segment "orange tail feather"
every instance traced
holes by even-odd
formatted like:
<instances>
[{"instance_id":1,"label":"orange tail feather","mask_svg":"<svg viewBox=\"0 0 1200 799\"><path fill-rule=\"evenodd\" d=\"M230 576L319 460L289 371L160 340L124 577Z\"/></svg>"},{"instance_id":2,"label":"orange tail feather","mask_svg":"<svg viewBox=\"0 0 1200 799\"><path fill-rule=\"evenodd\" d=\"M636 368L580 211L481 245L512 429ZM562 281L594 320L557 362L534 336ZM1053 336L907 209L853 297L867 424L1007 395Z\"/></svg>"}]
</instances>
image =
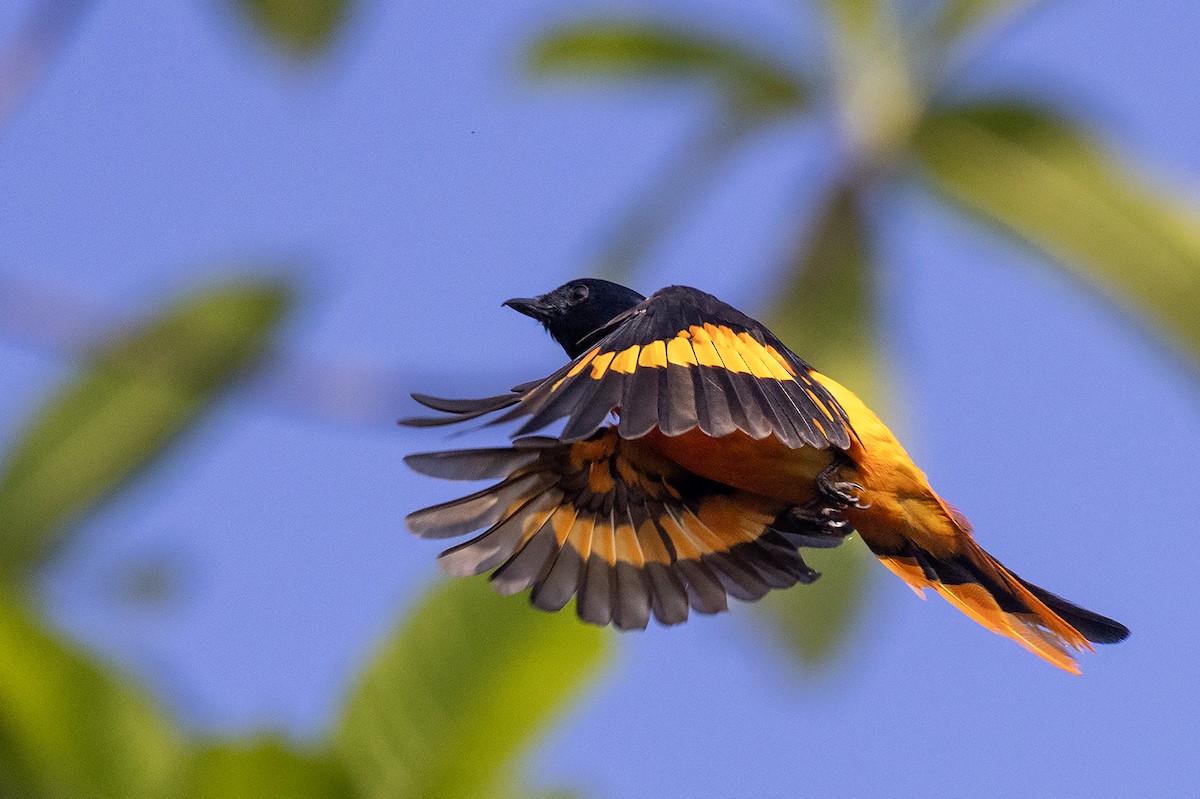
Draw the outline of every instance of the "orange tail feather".
<instances>
[{"instance_id":1,"label":"orange tail feather","mask_svg":"<svg viewBox=\"0 0 1200 799\"><path fill-rule=\"evenodd\" d=\"M925 588L932 588L976 622L998 634L1006 636L1061 669L1076 674L1081 673L1073 654L1080 650L1092 651L1091 642L1106 643L1122 640L1129 632L1119 623L1074 605L1021 579L989 555L968 536L964 535L960 552L953 556L936 556L910 542L899 552L875 552L882 563L904 580L923 598Z\"/></svg>"}]
</instances>

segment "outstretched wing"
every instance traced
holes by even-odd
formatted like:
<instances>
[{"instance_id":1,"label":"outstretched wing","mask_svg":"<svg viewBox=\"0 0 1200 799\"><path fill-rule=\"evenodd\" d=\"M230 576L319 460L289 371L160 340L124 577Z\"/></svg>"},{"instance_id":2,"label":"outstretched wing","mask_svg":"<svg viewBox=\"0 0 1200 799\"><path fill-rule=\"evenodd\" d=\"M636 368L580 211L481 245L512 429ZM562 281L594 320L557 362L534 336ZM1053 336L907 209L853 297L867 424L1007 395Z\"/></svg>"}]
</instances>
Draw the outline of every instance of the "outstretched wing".
<instances>
[{"instance_id":1,"label":"outstretched wing","mask_svg":"<svg viewBox=\"0 0 1200 799\"><path fill-rule=\"evenodd\" d=\"M434 427L466 421L512 406L521 399L521 395L515 391L508 394L476 399L448 399L413 392L412 398L426 407L448 415L439 417L412 417L399 420L401 425L413 427Z\"/></svg>"},{"instance_id":2,"label":"outstretched wing","mask_svg":"<svg viewBox=\"0 0 1200 799\"><path fill-rule=\"evenodd\" d=\"M424 405L453 414L447 419L419 422L423 424L449 423L508 408L493 424L529 416L516 434L530 434L566 417L562 441L584 440L602 426L614 411L619 414L618 430L623 438L636 439L657 428L672 437L696 428L715 438L740 431L757 440L773 435L788 447L849 447L853 432L847 415L830 393L811 376L812 369L758 322L708 294L689 287L674 286L662 290L609 323L595 346L544 380L522 386L514 394L480 400L455 401L416 396Z\"/></svg>"},{"instance_id":3,"label":"outstretched wing","mask_svg":"<svg viewBox=\"0 0 1200 799\"><path fill-rule=\"evenodd\" d=\"M425 538L450 538L483 529L478 535L443 552L438 561L451 575L466 576L492 570L491 583L500 593L511 594L532 587L531 603L545 610L558 611L577 595L577 614L587 622L626 629L646 627L651 614L665 625L683 622L690 612L713 613L727 609L727 596L754 602L772 589L815 580L819 575L805 564L796 547L828 547L840 544L850 527L835 531L812 523L783 503L694 476L637 441L623 440L614 427L606 427L584 440L569 443L545 437L520 438L510 447L410 455L405 461L419 473L449 479L500 479L495 485L466 497L411 513L406 519L410 531Z\"/></svg>"}]
</instances>

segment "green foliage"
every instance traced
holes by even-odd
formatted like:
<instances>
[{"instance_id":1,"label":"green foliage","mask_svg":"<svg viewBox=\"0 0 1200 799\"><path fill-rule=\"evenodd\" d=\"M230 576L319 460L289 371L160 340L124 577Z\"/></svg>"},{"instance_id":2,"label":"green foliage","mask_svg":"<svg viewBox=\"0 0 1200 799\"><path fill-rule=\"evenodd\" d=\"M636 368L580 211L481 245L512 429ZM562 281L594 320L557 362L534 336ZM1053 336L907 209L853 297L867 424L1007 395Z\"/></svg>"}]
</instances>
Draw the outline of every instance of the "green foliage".
<instances>
[{"instance_id":1,"label":"green foliage","mask_svg":"<svg viewBox=\"0 0 1200 799\"><path fill-rule=\"evenodd\" d=\"M882 371L879 361L875 276L862 204L854 184L847 183L834 190L808 239L797 250L784 285L766 319L770 327L817 368L849 386L877 411L885 398L877 383ZM814 585L769 595L764 604L782 641L806 664L814 666L827 662L840 643L841 635L860 606L869 575L870 554L857 538L834 550L804 552L805 559L823 575Z\"/></svg>"},{"instance_id":2,"label":"green foliage","mask_svg":"<svg viewBox=\"0 0 1200 799\"><path fill-rule=\"evenodd\" d=\"M153 460L227 388L260 362L289 302L286 288L276 284L233 284L197 293L98 349L22 435L0 473L0 795L26 798L241 799L250 797L446 799L517 796L516 759L600 669L612 638L565 615L540 615L521 598L498 598L479 580L441 584L387 637L348 694L343 713L328 736L304 749L272 737L222 741L189 740L136 686L49 631L18 597L30 574L78 522ZM807 241L790 255L789 270L768 321L806 357L878 406L881 401L877 316L877 264L864 200L914 167L941 197L1053 257L1122 305L1148 317L1191 357L1200 358L1200 223L1190 208L1154 189L1078 127L1044 109L1005 99L941 107L925 70L989 22L1032 4L1033 0L947 0L925 28L906 30L893 0L822 0L833 33L832 66L824 80L807 78L782 61L738 42L672 25L612 19L571 24L540 37L529 52L529 69L539 76L706 81L715 87L721 113L677 163L688 179L666 172L664 182L686 190L652 191L613 237L626 263L642 258L701 180L761 125L829 106L837 110L849 153ZM854 540L838 550L804 553L825 576L814 585L774 594L763 604L777 630L803 663L826 663L863 597L869 554ZM327 50L350 11L350 0L235 0L260 33L290 56L308 58Z\"/></svg>"},{"instance_id":3,"label":"green foliage","mask_svg":"<svg viewBox=\"0 0 1200 799\"><path fill-rule=\"evenodd\" d=\"M819 0L837 32L842 36L850 40L869 41L877 36L883 18L889 16L890 6L888 0Z\"/></svg>"},{"instance_id":4,"label":"green foliage","mask_svg":"<svg viewBox=\"0 0 1200 799\"><path fill-rule=\"evenodd\" d=\"M927 118L915 141L915 151L931 183L979 219L1008 230L1073 269L1075 273L1162 330L1191 358L1200 362L1200 221L1192 208L1149 187L1147 183L1077 127L1045 109L1010 102L982 103L942 111Z\"/></svg>"},{"instance_id":5,"label":"green foliage","mask_svg":"<svg viewBox=\"0 0 1200 799\"><path fill-rule=\"evenodd\" d=\"M835 112L844 143L839 183L824 204L810 243L789 258L789 269L768 320L779 335L820 368L877 406L881 399L875 301L877 261L866 247L872 221L862 213L863 198L886 196L884 190L916 169L940 197L948 198L975 217L1021 238L1100 289L1117 304L1146 318L1195 361L1200 360L1200 221L1195 212L1150 186L1087 135L1049 111L1011 100L975 101L945 109L939 95L953 85L952 56L983 29L1034 5L1037 0L947 0L923 14L904 13L898 0L822 0L818 4L830 23L829 65L820 78L788 78L804 90L802 104L777 103L771 119L827 108ZM738 43L695 45L670 24L612 20L567 26L542 38L530 58L536 72L549 60L557 71L608 78L625 75L664 80L733 72L710 64L756 63L762 56ZM812 556L824 575L814 586L794 589L763 603L803 661L814 662L837 650L837 629L853 615L867 559L861 547ZM678 191L658 190L642 194L602 252L601 265L621 278L654 249L651 237L667 235L683 204ZM721 147L695 147L658 181L661 187L685 186L693 195L757 126L753 117L724 96L713 129L695 140L720 142ZM755 80L753 69L728 85L742 86ZM663 198L671 204L656 209L651 201Z\"/></svg>"},{"instance_id":6,"label":"green foliage","mask_svg":"<svg viewBox=\"0 0 1200 799\"><path fill-rule=\"evenodd\" d=\"M299 799L508 797L519 795L514 783L515 761L596 673L608 653L609 636L566 615L539 614L520 599L498 597L480 581L456 581L439 585L387 641L354 688L333 736L304 751L275 738L223 741L187 741L158 711L152 702L114 673L50 634L16 602L0 594L0 795L37 799L246 799L275 796Z\"/></svg>"},{"instance_id":7,"label":"green foliage","mask_svg":"<svg viewBox=\"0 0 1200 799\"><path fill-rule=\"evenodd\" d=\"M348 16L350 8L350 0L234 0L257 30L283 52L294 57L311 57L319 54L329 47L338 29Z\"/></svg>"},{"instance_id":8,"label":"green foliage","mask_svg":"<svg viewBox=\"0 0 1200 799\"><path fill-rule=\"evenodd\" d=\"M847 182L833 190L808 237L795 251L784 281L766 315L769 326L819 370L835 376L872 406L883 401L882 393L874 385L880 370L877 291L866 219L857 187Z\"/></svg>"},{"instance_id":9,"label":"green foliage","mask_svg":"<svg viewBox=\"0 0 1200 799\"><path fill-rule=\"evenodd\" d=\"M346 799L356 796L347 777L333 758L326 754L302 753L280 739L265 738L256 740L213 743L202 748L194 754L182 787L184 799L259 799L265 797L286 797L290 799Z\"/></svg>"},{"instance_id":10,"label":"green foliage","mask_svg":"<svg viewBox=\"0 0 1200 799\"><path fill-rule=\"evenodd\" d=\"M814 669L830 666L844 652L846 635L851 623L864 604L868 586L873 572L874 558L860 539L854 536L836 549L804 551L803 556L806 562L822 575L817 581L801 590L774 591L762 600L761 607L770 623L769 630L802 666Z\"/></svg>"},{"instance_id":11,"label":"green foliage","mask_svg":"<svg viewBox=\"0 0 1200 799\"><path fill-rule=\"evenodd\" d=\"M107 669L47 632L17 601L0 592L0 790L0 795L36 799L83 797L133 799L165 796L184 762L185 750L181 736L145 696Z\"/></svg>"},{"instance_id":12,"label":"green foliage","mask_svg":"<svg viewBox=\"0 0 1200 799\"><path fill-rule=\"evenodd\" d=\"M69 523L120 486L155 457L263 352L287 305L287 292L282 285L248 283L223 286L188 297L156 318L115 338L90 358L83 371L50 400L14 448L0 479L0 576L22 578L52 551Z\"/></svg>"},{"instance_id":13,"label":"green foliage","mask_svg":"<svg viewBox=\"0 0 1200 799\"><path fill-rule=\"evenodd\" d=\"M114 672L47 631L14 596L26 582L0 581L0 795L37 799L245 799L272 796L319 799L362 797L507 797L513 795L514 760L595 672L607 650L608 638L568 617L539 615L520 600L504 600L479 583L461 582L436 589L383 647L354 689L335 734L304 751L276 738L218 741L189 740L158 712L153 703ZM50 400L22 437L0 482L0 557L10 577L24 577L71 526L157 456L223 390L260 363L289 303L289 292L280 284L238 282L193 293L154 318L108 342L90 358L82 374Z\"/></svg>"},{"instance_id":14,"label":"green foliage","mask_svg":"<svg viewBox=\"0 0 1200 799\"><path fill-rule=\"evenodd\" d=\"M787 66L770 57L753 51L743 45L679 27L609 20L594 20L563 27L542 37L532 45L528 58L530 70L539 76L565 76L615 79L665 79L682 78L710 80L720 87L724 102L741 115L767 117L803 110L810 92L802 77Z\"/></svg>"},{"instance_id":15,"label":"green foliage","mask_svg":"<svg viewBox=\"0 0 1200 799\"><path fill-rule=\"evenodd\" d=\"M414 799L466 799L511 796L513 760L579 690L604 659L610 641L604 631L583 625L569 614L544 614L531 609L523 597L500 598L481 580L457 580L439 586L385 643L354 686L334 737L334 746L361 795L369 799L399 797Z\"/></svg>"},{"instance_id":16,"label":"green foliage","mask_svg":"<svg viewBox=\"0 0 1200 799\"><path fill-rule=\"evenodd\" d=\"M1032 5L1039 0L947 0L937 18L934 31L941 40L951 42L971 33L991 20L1006 14L1012 14L1024 7Z\"/></svg>"},{"instance_id":17,"label":"green foliage","mask_svg":"<svg viewBox=\"0 0 1200 799\"><path fill-rule=\"evenodd\" d=\"M666 168L649 183L614 227L614 232L597 259L601 272L618 281L628 277L685 209L703 192L716 168L752 133L775 120L806 111L811 92L808 82L790 66L738 43L686 28L648 22L598 19L569 24L544 35L533 43L527 56L528 69L536 76L610 80L686 80L707 82L714 88L722 112L712 130L704 130L682 145Z\"/></svg>"}]
</instances>

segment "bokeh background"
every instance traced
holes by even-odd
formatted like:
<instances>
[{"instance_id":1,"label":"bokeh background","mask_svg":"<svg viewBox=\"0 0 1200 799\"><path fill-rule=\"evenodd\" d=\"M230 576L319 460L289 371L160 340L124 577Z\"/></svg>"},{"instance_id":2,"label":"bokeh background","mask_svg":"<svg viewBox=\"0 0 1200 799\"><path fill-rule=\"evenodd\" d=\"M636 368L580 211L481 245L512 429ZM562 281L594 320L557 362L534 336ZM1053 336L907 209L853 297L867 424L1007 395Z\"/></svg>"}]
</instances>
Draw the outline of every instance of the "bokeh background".
<instances>
[{"instance_id":1,"label":"bokeh background","mask_svg":"<svg viewBox=\"0 0 1200 799\"><path fill-rule=\"evenodd\" d=\"M0 437L8 461L0 481L0 794L16 796L919 796L1195 796L1200 790L1196 600L1200 331L1200 61L1194 57L1200 7L1185 0L736 1L424 3L180 0L21 0L0 6ZM934 599L924 604L852 546L834 555L818 585L678 627L617 636L539 613L470 581L442 587L433 562L438 548L403 531L403 515L459 489L407 473L400 459L410 451L502 440L499 429L458 437L394 426L413 410L407 391L483 396L552 371L563 356L541 330L498 304L586 274L618 276L645 293L672 282L698 286L771 321L799 353L878 403L936 486L974 521L982 544L1025 577L1129 625L1132 638L1083 658L1084 677L1062 674Z\"/></svg>"}]
</instances>

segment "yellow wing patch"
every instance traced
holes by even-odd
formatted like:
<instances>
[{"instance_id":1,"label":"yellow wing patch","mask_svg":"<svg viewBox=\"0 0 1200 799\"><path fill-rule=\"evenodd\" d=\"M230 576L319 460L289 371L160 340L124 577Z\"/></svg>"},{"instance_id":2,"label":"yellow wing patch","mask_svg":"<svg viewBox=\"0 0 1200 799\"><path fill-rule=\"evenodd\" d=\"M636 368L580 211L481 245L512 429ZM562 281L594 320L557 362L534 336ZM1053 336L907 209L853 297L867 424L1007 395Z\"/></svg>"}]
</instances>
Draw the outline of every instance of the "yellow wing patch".
<instances>
[{"instance_id":1,"label":"yellow wing patch","mask_svg":"<svg viewBox=\"0 0 1200 799\"><path fill-rule=\"evenodd\" d=\"M593 379L600 379L609 371L630 375L636 368L665 368L672 365L686 367L697 365L724 368L735 373L746 373L758 378L785 381L795 381L794 371L784 358L771 345L763 345L746 332L736 333L727 327L708 323L681 331L672 339L655 341L643 346L634 345L618 353L600 353L593 351L584 356L566 376L572 377L591 364Z\"/></svg>"},{"instance_id":2,"label":"yellow wing patch","mask_svg":"<svg viewBox=\"0 0 1200 799\"><path fill-rule=\"evenodd\" d=\"M788 374L794 376L796 373L793 367L783 355L773 346L767 345L764 349Z\"/></svg>"},{"instance_id":3,"label":"yellow wing patch","mask_svg":"<svg viewBox=\"0 0 1200 799\"><path fill-rule=\"evenodd\" d=\"M697 357L685 331L666 343L667 359L669 364L685 367L698 365Z\"/></svg>"},{"instance_id":4,"label":"yellow wing patch","mask_svg":"<svg viewBox=\"0 0 1200 799\"><path fill-rule=\"evenodd\" d=\"M554 375L522 393L511 410L494 421L501 422L529 415L517 434L529 434L564 416L569 418L561 433L563 440L578 440L591 434L615 412L621 434L633 440L656 428L673 437L697 428L717 438L739 429L758 441L771 434L788 447L849 447L853 433L845 413L818 382L816 374L767 332L735 322L681 320L650 322L638 328L636 316L631 328L614 330Z\"/></svg>"},{"instance_id":5,"label":"yellow wing patch","mask_svg":"<svg viewBox=\"0 0 1200 799\"><path fill-rule=\"evenodd\" d=\"M795 382L795 370L774 347L759 342L748 332L734 332L729 326L706 323L681 330L672 339L659 339L644 345L633 345L619 352L600 352L597 347L582 357L559 383L578 374L590 365L592 379L600 380L609 372L632 374L637 368L654 368L706 366L725 369L736 374L748 374L760 379Z\"/></svg>"},{"instance_id":6,"label":"yellow wing patch","mask_svg":"<svg viewBox=\"0 0 1200 799\"><path fill-rule=\"evenodd\" d=\"M599 347L593 349L575 363L567 373L564 379L576 376L595 358L599 351Z\"/></svg>"},{"instance_id":7,"label":"yellow wing patch","mask_svg":"<svg viewBox=\"0 0 1200 799\"><path fill-rule=\"evenodd\" d=\"M616 356L615 352L605 352L597 355L592 361L592 369L591 378L598 380L602 378Z\"/></svg>"},{"instance_id":8,"label":"yellow wing patch","mask_svg":"<svg viewBox=\"0 0 1200 799\"><path fill-rule=\"evenodd\" d=\"M642 347L638 360L638 367L659 368L666 368L668 363L667 343L661 340L656 340Z\"/></svg>"},{"instance_id":9,"label":"yellow wing patch","mask_svg":"<svg viewBox=\"0 0 1200 799\"><path fill-rule=\"evenodd\" d=\"M612 371L624 374L632 374L637 367L639 351L641 349L639 345L632 345L615 356L612 361L610 368Z\"/></svg>"}]
</instances>

